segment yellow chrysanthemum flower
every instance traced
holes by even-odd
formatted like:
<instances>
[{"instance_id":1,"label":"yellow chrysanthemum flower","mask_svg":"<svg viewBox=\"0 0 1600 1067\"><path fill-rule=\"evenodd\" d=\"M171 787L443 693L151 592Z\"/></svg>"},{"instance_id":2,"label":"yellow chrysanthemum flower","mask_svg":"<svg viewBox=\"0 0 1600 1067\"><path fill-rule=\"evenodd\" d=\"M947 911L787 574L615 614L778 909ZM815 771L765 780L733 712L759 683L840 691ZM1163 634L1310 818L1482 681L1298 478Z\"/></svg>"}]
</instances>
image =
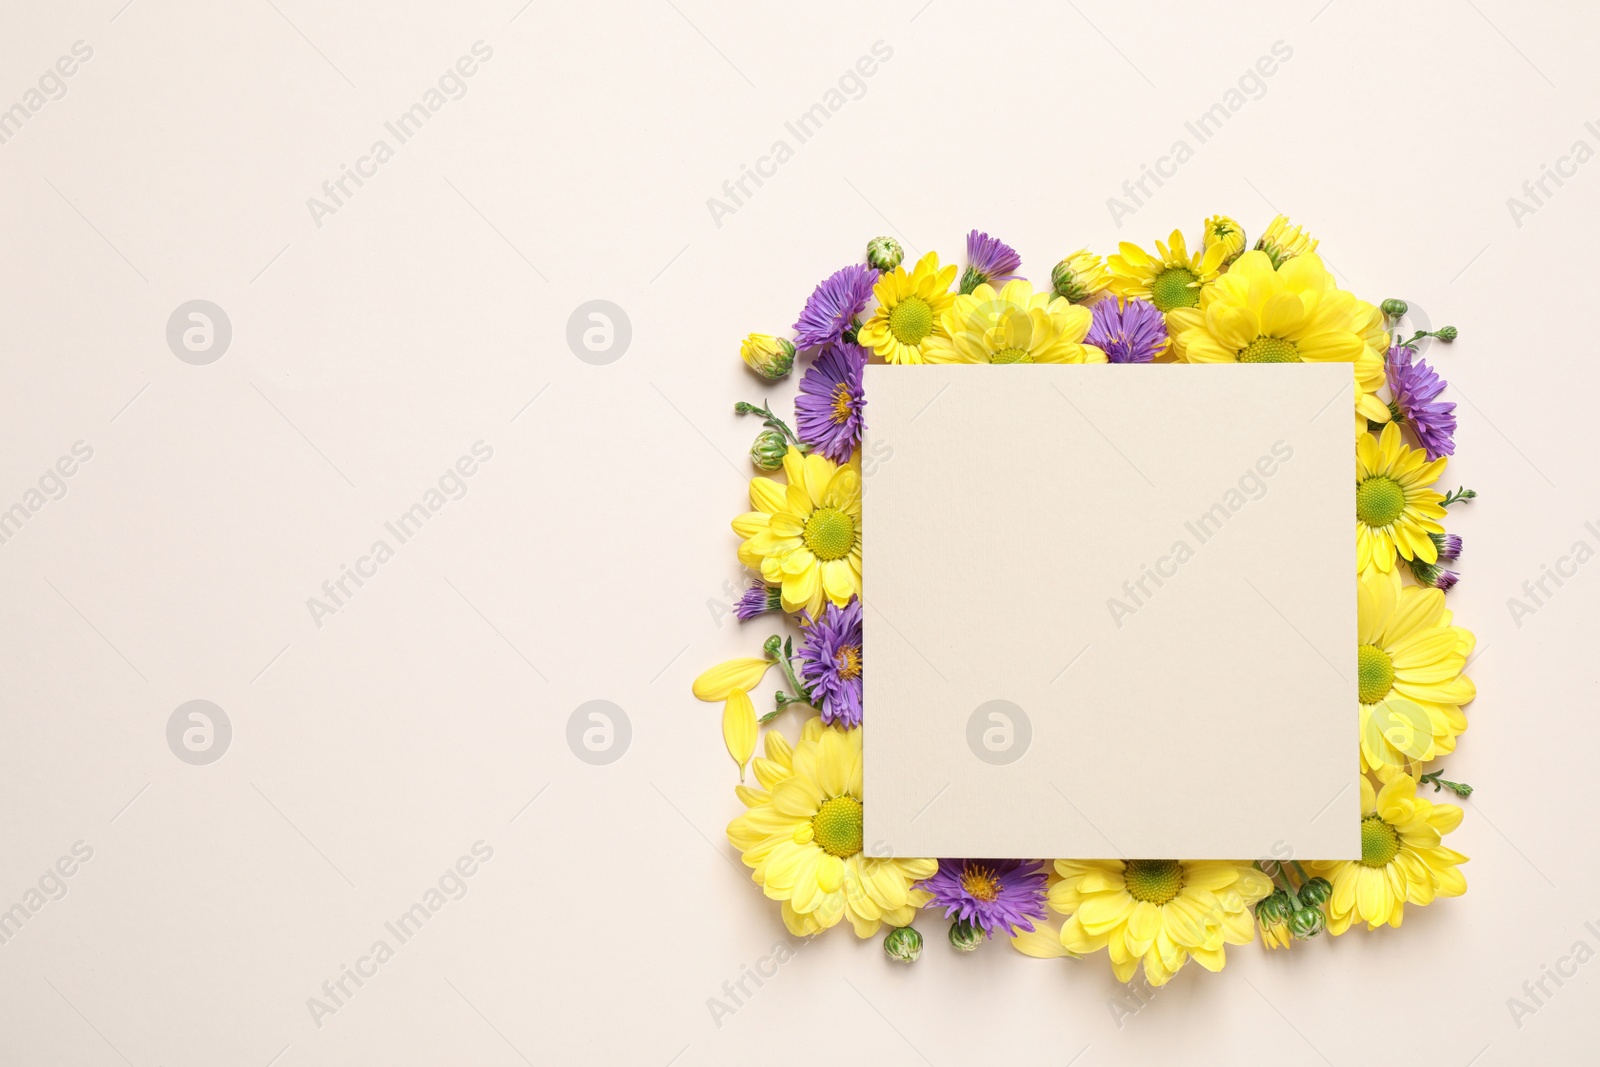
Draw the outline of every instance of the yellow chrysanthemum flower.
<instances>
[{"instance_id":1,"label":"yellow chrysanthemum flower","mask_svg":"<svg viewBox=\"0 0 1600 1067\"><path fill-rule=\"evenodd\" d=\"M1357 326L1357 301L1350 293L1338 289L1318 257L1309 254L1295 258L1276 271L1265 253L1254 251L1243 254L1228 272L1207 288L1199 308L1168 319L1183 359L1197 363L1348 362L1354 367L1357 412L1387 415L1387 406L1373 394L1384 381L1383 358L1371 352Z\"/></svg>"},{"instance_id":2,"label":"yellow chrysanthemum flower","mask_svg":"<svg viewBox=\"0 0 1600 1067\"><path fill-rule=\"evenodd\" d=\"M1351 327L1360 336L1366 349L1365 357L1356 361L1356 392L1355 433L1358 438L1369 430L1369 422L1382 424L1391 420L1392 413L1386 402L1377 396L1378 389L1386 384L1386 359L1391 340L1388 321L1379 307L1356 298Z\"/></svg>"},{"instance_id":3,"label":"yellow chrysanthemum flower","mask_svg":"<svg viewBox=\"0 0 1600 1067\"><path fill-rule=\"evenodd\" d=\"M942 336L941 318L956 296L949 289L957 274L957 267L952 264L940 269L937 253L931 252L921 258L909 276L902 266L882 274L874 286L874 295L879 305L870 318L858 331L858 341L891 364L918 364L924 362L924 347L930 339Z\"/></svg>"},{"instance_id":4,"label":"yellow chrysanthemum flower","mask_svg":"<svg viewBox=\"0 0 1600 1067\"><path fill-rule=\"evenodd\" d=\"M806 721L800 742L792 747L776 729L765 734L765 757L755 759L753 769L759 788L739 787L736 792L749 811L730 822L726 833L768 898L781 901L783 922L794 936L809 936L848 918L859 938L872 937L884 923L898 928L910 924L917 910L931 899L931 894L914 886L937 871L937 860L870 857L863 852L863 795L861 729L845 730L824 726L818 717Z\"/></svg>"},{"instance_id":5,"label":"yellow chrysanthemum flower","mask_svg":"<svg viewBox=\"0 0 1600 1067\"><path fill-rule=\"evenodd\" d=\"M1437 547L1428 535L1445 532L1439 521L1446 515L1442 494L1430 488L1447 464L1445 456L1428 463L1425 452L1403 444L1398 424L1392 422L1384 426L1381 436L1366 433L1357 441L1356 488L1357 573L1373 568L1386 573L1395 566L1396 553L1407 560L1419 558L1428 563L1437 562Z\"/></svg>"},{"instance_id":6,"label":"yellow chrysanthemum flower","mask_svg":"<svg viewBox=\"0 0 1600 1067\"><path fill-rule=\"evenodd\" d=\"M1444 593L1436 588L1401 584L1398 569L1386 573L1372 569L1361 576L1358 585L1358 666L1362 770L1385 774L1395 770L1416 770L1416 765L1454 750L1456 739L1468 726L1460 706L1475 698L1475 686L1462 672L1475 641L1471 632L1452 624L1452 614L1445 606Z\"/></svg>"},{"instance_id":7,"label":"yellow chrysanthemum flower","mask_svg":"<svg viewBox=\"0 0 1600 1067\"><path fill-rule=\"evenodd\" d=\"M1274 267L1278 268L1293 258L1315 252L1318 242L1296 226L1291 226L1286 216L1278 215L1272 221L1254 247L1269 256Z\"/></svg>"},{"instance_id":8,"label":"yellow chrysanthemum flower","mask_svg":"<svg viewBox=\"0 0 1600 1067\"><path fill-rule=\"evenodd\" d=\"M788 485L761 476L750 480L750 501L755 510L735 518L732 529L745 539L737 552L741 563L760 572L767 583L781 586L780 597L785 612L807 611L815 619L827 600L841 607L861 591L861 484L858 454L847 464L837 465L819 454L803 454L791 446L782 462Z\"/></svg>"},{"instance_id":9,"label":"yellow chrysanthemum flower","mask_svg":"<svg viewBox=\"0 0 1600 1067\"><path fill-rule=\"evenodd\" d=\"M1108 258L1107 265L1111 273L1110 289L1117 296L1147 300L1163 313L1200 304L1202 290L1217 277L1226 256L1226 249L1219 244L1190 255L1182 231L1174 229L1165 245L1157 241L1154 256L1128 241L1119 244L1119 253Z\"/></svg>"},{"instance_id":10,"label":"yellow chrysanthemum flower","mask_svg":"<svg viewBox=\"0 0 1600 1067\"><path fill-rule=\"evenodd\" d=\"M1105 363L1107 355L1099 348L1081 343L1094 319L1090 311L1048 291L1035 293L1030 282L1018 278L1005 284L998 292L988 283L981 284L969 295L958 295L942 317L943 335L931 337L923 349L926 363Z\"/></svg>"},{"instance_id":11,"label":"yellow chrysanthemum flower","mask_svg":"<svg viewBox=\"0 0 1600 1067\"><path fill-rule=\"evenodd\" d=\"M1117 980L1129 982L1142 961L1150 985L1161 986L1192 957L1208 970L1220 970L1225 962L1224 946L1248 944L1256 929L1249 907L1270 893L1273 886L1265 874L1248 864L1225 861L1121 860L1090 861L1056 860L1054 869L1062 878L1048 889L1048 906L1067 917L1060 930L1060 945L1072 954L1107 949ZM1047 955L1033 939L1013 939L1014 946L1030 955Z\"/></svg>"},{"instance_id":12,"label":"yellow chrysanthemum flower","mask_svg":"<svg viewBox=\"0 0 1600 1067\"><path fill-rule=\"evenodd\" d=\"M1208 250L1214 245L1221 245L1225 253L1223 264L1224 268L1238 258L1245 251L1245 234L1239 223L1227 216L1217 215L1206 218L1203 224L1203 246Z\"/></svg>"},{"instance_id":13,"label":"yellow chrysanthemum flower","mask_svg":"<svg viewBox=\"0 0 1600 1067\"><path fill-rule=\"evenodd\" d=\"M1315 861L1308 865L1326 875L1333 889L1327 905L1328 928L1333 935L1343 934L1358 917L1372 929L1384 925L1401 926L1405 903L1425 905L1440 896L1461 896L1466 890L1466 880L1456 866L1467 861L1467 857L1441 845L1441 836L1454 830L1462 822L1462 808L1448 804L1436 804L1417 795L1417 781L1408 775L1396 774L1378 792L1364 775L1361 781L1363 818L1361 827L1362 859L1354 861Z\"/></svg>"}]
</instances>

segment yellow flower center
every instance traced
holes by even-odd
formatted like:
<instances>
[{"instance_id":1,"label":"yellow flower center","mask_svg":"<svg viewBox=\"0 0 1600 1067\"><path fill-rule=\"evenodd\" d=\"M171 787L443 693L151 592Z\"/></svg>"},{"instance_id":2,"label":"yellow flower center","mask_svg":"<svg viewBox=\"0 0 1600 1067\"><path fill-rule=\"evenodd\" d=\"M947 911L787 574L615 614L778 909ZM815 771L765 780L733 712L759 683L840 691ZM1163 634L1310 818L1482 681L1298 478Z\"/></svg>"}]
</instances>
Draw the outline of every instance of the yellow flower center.
<instances>
[{"instance_id":1,"label":"yellow flower center","mask_svg":"<svg viewBox=\"0 0 1600 1067\"><path fill-rule=\"evenodd\" d=\"M1176 308L1197 306L1200 298L1199 289L1190 286L1197 280L1196 273L1185 267L1169 267L1154 278L1150 285L1151 301L1158 310L1165 312Z\"/></svg>"},{"instance_id":2,"label":"yellow flower center","mask_svg":"<svg viewBox=\"0 0 1600 1067\"><path fill-rule=\"evenodd\" d=\"M1398 832L1374 813L1364 817L1361 830L1362 856L1360 862L1367 867L1383 867L1390 863L1398 853L1400 848L1400 840Z\"/></svg>"},{"instance_id":3,"label":"yellow flower center","mask_svg":"<svg viewBox=\"0 0 1600 1067\"><path fill-rule=\"evenodd\" d=\"M1258 338L1237 353L1238 363L1297 363L1302 361L1295 343L1284 339L1263 336Z\"/></svg>"},{"instance_id":4,"label":"yellow flower center","mask_svg":"<svg viewBox=\"0 0 1600 1067\"><path fill-rule=\"evenodd\" d=\"M840 382L835 388L833 395L833 404L830 416L831 421L836 424L845 424L852 414L852 404L853 396L847 383Z\"/></svg>"},{"instance_id":5,"label":"yellow flower center","mask_svg":"<svg viewBox=\"0 0 1600 1067\"><path fill-rule=\"evenodd\" d=\"M1358 660L1359 698L1362 704L1374 704L1388 694L1393 685L1395 674L1391 657L1384 649L1368 644L1358 647Z\"/></svg>"},{"instance_id":6,"label":"yellow flower center","mask_svg":"<svg viewBox=\"0 0 1600 1067\"><path fill-rule=\"evenodd\" d=\"M1019 348L1007 348L991 354L990 359L991 364L1006 364L1033 363L1032 355L1027 351Z\"/></svg>"},{"instance_id":7,"label":"yellow flower center","mask_svg":"<svg viewBox=\"0 0 1600 1067\"><path fill-rule=\"evenodd\" d=\"M861 649L857 646L847 645L840 648L836 655L836 664L840 678L844 680L853 680L861 675L862 668Z\"/></svg>"},{"instance_id":8,"label":"yellow flower center","mask_svg":"<svg viewBox=\"0 0 1600 1067\"><path fill-rule=\"evenodd\" d=\"M1168 860L1130 860L1125 862L1123 875L1127 891L1137 900L1162 905L1174 899L1183 887L1182 868L1178 861Z\"/></svg>"},{"instance_id":9,"label":"yellow flower center","mask_svg":"<svg viewBox=\"0 0 1600 1067\"><path fill-rule=\"evenodd\" d=\"M899 302L890 312L888 318L890 333L903 345L918 345L933 329L933 311L929 303L920 296L912 295Z\"/></svg>"},{"instance_id":10,"label":"yellow flower center","mask_svg":"<svg viewBox=\"0 0 1600 1067\"><path fill-rule=\"evenodd\" d=\"M861 852L863 833L863 807L858 798L845 794L824 801L812 819L813 840L828 854L841 858L847 858Z\"/></svg>"},{"instance_id":11,"label":"yellow flower center","mask_svg":"<svg viewBox=\"0 0 1600 1067\"><path fill-rule=\"evenodd\" d=\"M815 510L807 521L802 535L805 546L819 559L827 561L842 558L850 552L855 540L855 524L851 517L838 509L825 507Z\"/></svg>"},{"instance_id":12,"label":"yellow flower center","mask_svg":"<svg viewBox=\"0 0 1600 1067\"><path fill-rule=\"evenodd\" d=\"M976 899L985 902L992 902L999 896L1000 882L992 870L981 865L969 863L965 868L960 880L963 890Z\"/></svg>"},{"instance_id":13,"label":"yellow flower center","mask_svg":"<svg viewBox=\"0 0 1600 1067\"><path fill-rule=\"evenodd\" d=\"M1404 489L1398 482L1386 475L1370 475L1358 484L1356 495L1356 512L1359 520L1372 527L1388 526L1400 518L1404 511L1406 502Z\"/></svg>"}]
</instances>

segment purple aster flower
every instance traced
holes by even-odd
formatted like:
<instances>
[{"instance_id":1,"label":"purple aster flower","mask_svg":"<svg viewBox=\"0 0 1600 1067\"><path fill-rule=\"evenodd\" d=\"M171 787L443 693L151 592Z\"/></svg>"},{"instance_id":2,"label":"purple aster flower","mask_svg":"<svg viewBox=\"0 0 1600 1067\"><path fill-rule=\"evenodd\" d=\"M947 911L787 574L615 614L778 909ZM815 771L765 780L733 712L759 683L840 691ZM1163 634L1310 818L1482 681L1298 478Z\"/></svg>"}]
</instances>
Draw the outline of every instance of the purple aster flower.
<instances>
[{"instance_id":1,"label":"purple aster flower","mask_svg":"<svg viewBox=\"0 0 1600 1067\"><path fill-rule=\"evenodd\" d=\"M929 907L944 907L946 917L963 920L981 929L991 937L997 932L1010 937L1015 929L1032 933L1034 919L1044 919L1047 876L1042 864L1036 861L1008 860L960 860L940 859L935 874L919 885L934 895Z\"/></svg>"},{"instance_id":2,"label":"purple aster flower","mask_svg":"<svg viewBox=\"0 0 1600 1067\"><path fill-rule=\"evenodd\" d=\"M1120 300L1108 297L1097 302L1091 307L1092 321L1084 342L1102 349L1111 363L1148 363L1165 351L1168 345L1168 336L1163 315L1153 304L1139 299Z\"/></svg>"},{"instance_id":3,"label":"purple aster flower","mask_svg":"<svg viewBox=\"0 0 1600 1067\"><path fill-rule=\"evenodd\" d=\"M753 582L735 605L734 612L740 621L747 621L764 613L781 611L781 586L768 586L761 582Z\"/></svg>"},{"instance_id":4,"label":"purple aster flower","mask_svg":"<svg viewBox=\"0 0 1600 1067\"><path fill-rule=\"evenodd\" d=\"M868 360L868 350L856 344L841 342L828 345L803 376L795 403L797 432L802 441L827 458L837 463L846 462L862 436L862 412L865 402L862 385L862 371Z\"/></svg>"},{"instance_id":5,"label":"purple aster flower","mask_svg":"<svg viewBox=\"0 0 1600 1067\"><path fill-rule=\"evenodd\" d=\"M853 264L835 272L817 286L808 300L793 328L796 334L793 344L802 349L812 349L838 341L864 308L880 273L866 264Z\"/></svg>"},{"instance_id":6,"label":"purple aster flower","mask_svg":"<svg viewBox=\"0 0 1600 1067\"><path fill-rule=\"evenodd\" d=\"M1415 359L1413 350L1403 345L1389 349L1386 369L1391 395L1390 407L1396 419L1410 426L1431 461L1454 453L1453 435L1457 426L1454 403L1436 401L1447 383L1421 359Z\"/></svg>"},{"instance_id":7,"label":"purple aster flower","mask_svg":"<svg viewBox=\"0 0 1600 1067\"><path fill-rule=\"evenodd\" d=\"M1438 560L1443 561L1455 561L1460 557L1463 546L1462 538L1458 535L1450 534L1435 534L1430 533L1429 537L1434 543L1438 552Z\"/></svg>"},{"instance_id":8,"label":"purple aster flower","mask_svg":"<svg viewBox=\"0 0 1600 1067\"><path fill-rule=\"evenodd\" d=\"M1013 249L998 239L975 229L967 234L966 243L967 266L961 281L960 292L966 294L971 293L981 284L1008 280L1014 276L1021 263L1020 255Z\"/></svg>"},{"instance_id":9,"label":"purple aster flower","mask_svg":"<svg viewBox=\"0 0 1600 1067\"><path fill-rule=\"evenodd\" d=\"M852 598L843 609L829 603L819 617L808 624L802 646L796 656L802 682L808 687L825 723L838 723L847 728L858 726L862 720L862 630L861 605L858 598Z\"/></svg>"}]
</instances>

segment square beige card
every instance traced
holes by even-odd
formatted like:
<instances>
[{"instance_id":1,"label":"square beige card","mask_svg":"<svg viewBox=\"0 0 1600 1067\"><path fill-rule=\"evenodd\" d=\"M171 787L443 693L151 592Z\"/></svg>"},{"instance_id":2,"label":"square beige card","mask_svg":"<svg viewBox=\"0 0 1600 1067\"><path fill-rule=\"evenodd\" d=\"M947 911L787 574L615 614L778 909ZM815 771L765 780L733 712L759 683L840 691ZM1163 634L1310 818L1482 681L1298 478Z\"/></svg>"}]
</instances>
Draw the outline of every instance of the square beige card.
<instances>
[{"instance_id":1,"label":"square beige card","mask_svg":"<svg viewBox=\"0 0 1600 1067\"><path fill-rule=\"evenodd\" d=\"M864 482L866 840L881 854L943 858L1359 858L1351 367L1347 364L1181 365L868 366Z\"/></svg>"}]
</instances>

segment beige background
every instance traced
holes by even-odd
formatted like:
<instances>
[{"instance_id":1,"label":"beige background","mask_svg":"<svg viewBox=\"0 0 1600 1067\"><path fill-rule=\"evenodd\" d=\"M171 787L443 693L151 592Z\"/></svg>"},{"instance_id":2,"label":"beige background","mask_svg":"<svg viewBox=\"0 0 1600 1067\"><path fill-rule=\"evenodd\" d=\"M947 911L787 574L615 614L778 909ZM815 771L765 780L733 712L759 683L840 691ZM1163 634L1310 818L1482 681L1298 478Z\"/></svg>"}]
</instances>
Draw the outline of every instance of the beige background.
<instances>
[{"instance_id":1,"label":"beige background","mask_svg":"<svg viewBox=\"0 0 1600 1067\"><path fill-rule=\"evenodd\" d=\"M1381 1057L1482 1066L1592 1057L1596 965L1583 966L1518 1028L1505 1003L1582 940L1599 949L1593 791L1597 571L1588 565L1519 621L1506 603L1600 526L1589 283L1600 173L1582 165L1518 220L1505 202L1593 133L1595 16L1575 4L1322 2L1149 7L1085 2L978 10L947 1L812 6L802 15L696 0L599 5L142 1L10 4L0 34L0 107L10 107L81 40L94 54L0 149L1 504L9 508L81 439L94 454L1 550L0 907L14 903L81 840L94 854L0 951L0 1063L109 1065L547 1063L962 1063L1022 1055L1083 1066L1193 1058L1346 1065ZM1014 240L1037 275L1069 248L1153 237L1222 209L1256 232L1280 208L1312 227L1347 285L1371 299L1398 294L1465 336L1439 359L1462 404L1461 455L1449 474L1484 493L1455 520L1469 547L1453 607L1480 636L1473 726L1447 769L1479 787L1453 843L1472 856L1467 897L1410 913L1404 929L1277 953L1237 950L1220 976L1187 971L1131 1016L1104 960L1050 965L996 949L958 958L936 943L914 969L896 969L843 931L801 948L735 1014L714 1020L706 1003L786 937L721 836L737 805L714 711L687 694L700 667L760 643L712 610L740 578L726 521L741 507L751 426L730 405L763 392L733 361L739 335L786 327L812 284L880 231L951 254L973 224ZM305 605L481 439L493 458L320 629ZM305 1005L481 839L493 858L320 1029ZM319 228L306 205L482 39L493 58ZM705 205L881 41L893 55L719 227ZM203 768L176 759L164 734L174 708L196 698L224 707L235 732L225 757ZM232 320L232 346L206 367L179 361L164 338L175 307L214 300ZM591 298L626 309L632 344L608 366L578 360L564 338L569 315ZM591 699L626 709L632 744L609 766L581 762L566 743L568 717ZM1279 42L1293 52L1203 145L1186 129ZM1119 229L1105 203L1148 164L1172 174ZM1194 149L1180 166L1159 163L1180 137Z\"/></svg>"},{"instance_id":2,"label":"beige background","mask_svg":"<svg viewBox=\"0 0 1600 1067\"><path fill-rule=\"evenodd\" d=\"M865 841L880 855L1033 858L1038 856L1353 859L1361 856L1359 770L1347 754L1359 732L1348 711L1357 618L1350 555L1351 374L1348 364L1101 366L873 366L864 374L871 415L862 455L888 457L864 478L863 555L873 562L863 596L864 645L872 662L863 684L872 727L864 733ZM1215 768L1249 761L1268 805ZM1295 760L1256 760L1263 737L1298 755Z\"/></svg>"}]
</instances>

